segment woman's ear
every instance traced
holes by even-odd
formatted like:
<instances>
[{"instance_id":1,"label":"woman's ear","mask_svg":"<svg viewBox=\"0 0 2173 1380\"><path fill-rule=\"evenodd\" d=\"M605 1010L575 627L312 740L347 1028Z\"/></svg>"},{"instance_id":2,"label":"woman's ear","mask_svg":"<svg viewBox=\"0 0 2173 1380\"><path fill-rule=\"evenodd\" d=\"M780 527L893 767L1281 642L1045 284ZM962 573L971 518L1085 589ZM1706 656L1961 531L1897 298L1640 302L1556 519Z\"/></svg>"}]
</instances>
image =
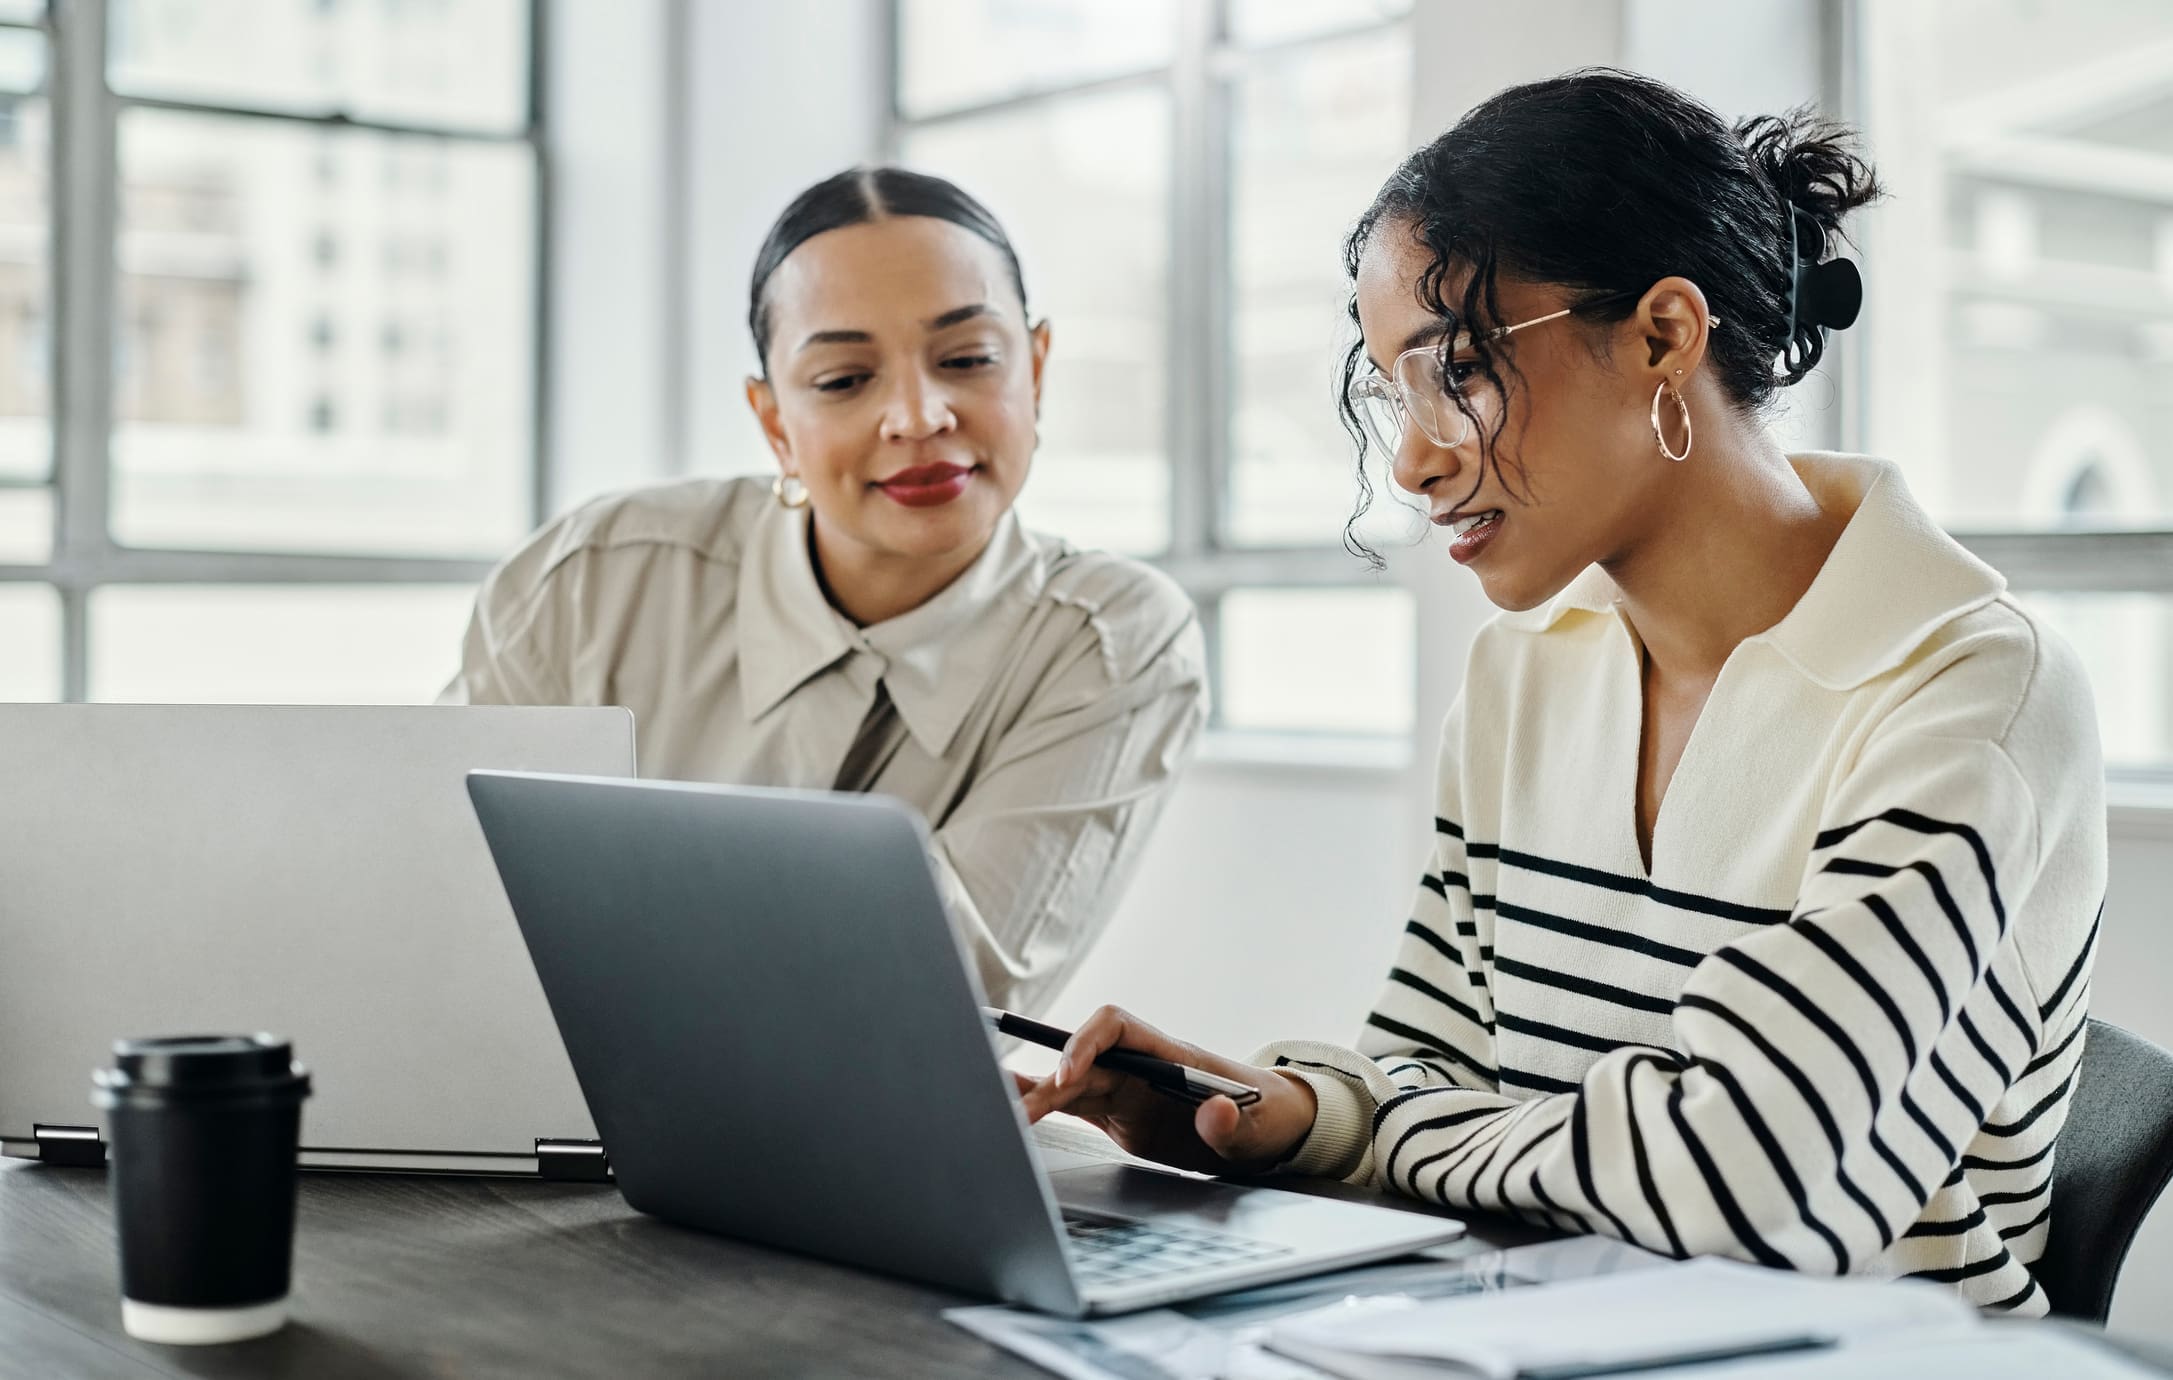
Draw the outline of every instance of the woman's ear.
<instances>
[{"instance_id":1,"label":"woman's ear","mask_svg":"<svg viewBox=\"0 0 2173 1380\"><path fill-rule=\"evenodd\" d=\"M1692 375L1706 354L1712 319L1703 291L1687 278L1672 276L1657 281L1642 297L1633 321L1643 347L1637 366L1655 376L1669 378Z\"/></svg>"},{"instance_id":2,"label":"woman's ear","mask_svg":"<svg viewBox=\"0 0 2173 1380\"><path fill-rule=\"evenodd\" d=\"M779 463L789 471L790 459L790 442L782 425L774 387L767 379L750 376L744 380L744 389L747 402Z\"/></svg>"},{"instance_id":3,"label":"woman's ear","mask_svg":"<svg viewBox=\"0 0 2173 1380\"><path fill-rule=\"evenodd\" d=\"M1030 329L1030 360L1036 418L1040 416L1044 370L1051 343L1052 335L1050 323L1045 319Z\"/></svg>"}]
</instances>

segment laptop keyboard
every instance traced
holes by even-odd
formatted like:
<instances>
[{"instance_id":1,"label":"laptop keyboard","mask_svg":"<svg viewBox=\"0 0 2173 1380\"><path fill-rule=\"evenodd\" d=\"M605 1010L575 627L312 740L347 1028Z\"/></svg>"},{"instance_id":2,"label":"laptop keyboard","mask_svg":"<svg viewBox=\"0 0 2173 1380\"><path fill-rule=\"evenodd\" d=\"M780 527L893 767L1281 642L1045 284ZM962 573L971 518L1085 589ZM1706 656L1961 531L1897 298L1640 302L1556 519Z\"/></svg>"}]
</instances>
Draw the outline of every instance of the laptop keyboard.
<instances>
[{"instance_id":1,"label":"laptop keyboard","mask_svg":"<svg viewBox=\"0 0 2173 1380\"><path fill-rule=\"evenodd\" d=\"M1063 1215L1077 1278L1083 1286L1126 1284L1173 1273L1190 1272L1260 1262L1290 1253L1287 1247L1207 1231L1068 1212Z\"/></svg>"}]
</instances>

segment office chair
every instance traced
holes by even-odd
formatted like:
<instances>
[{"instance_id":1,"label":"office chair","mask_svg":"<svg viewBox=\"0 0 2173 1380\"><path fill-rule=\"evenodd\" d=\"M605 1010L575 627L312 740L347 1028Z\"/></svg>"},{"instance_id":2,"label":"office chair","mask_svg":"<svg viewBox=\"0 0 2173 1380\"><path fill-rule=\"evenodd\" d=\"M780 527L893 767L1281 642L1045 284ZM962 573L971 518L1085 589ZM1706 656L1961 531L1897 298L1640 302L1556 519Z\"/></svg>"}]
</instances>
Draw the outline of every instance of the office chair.
<instances>
[{"instance_id":1,"label":"office chair","mask_svg":"<svg viewBox=\"0 0 2173 1380\"><path fill-rule=\"evenodd\" d=\"M2113 1024L2090 1019L2073 1102L2058 1141L2051 1194L2051 1215L2045 1253L2033 1268L2055 1314L2102 1323L2106 1320L2124 1259L2146 1215L2173 1176L2173 1054Z\"/></svg>"}]
</instances>

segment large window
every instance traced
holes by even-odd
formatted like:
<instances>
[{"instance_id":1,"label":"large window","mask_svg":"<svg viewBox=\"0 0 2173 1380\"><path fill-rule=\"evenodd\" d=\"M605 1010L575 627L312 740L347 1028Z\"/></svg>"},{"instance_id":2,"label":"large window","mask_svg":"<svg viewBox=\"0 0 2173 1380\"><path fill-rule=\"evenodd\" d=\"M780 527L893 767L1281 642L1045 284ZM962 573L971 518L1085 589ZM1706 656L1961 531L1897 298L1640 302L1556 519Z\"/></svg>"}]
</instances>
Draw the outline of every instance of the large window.
<instances>
[{"instance_id":1,"label":"large window","mask_svg":"<svg viewBox=\"0 0 2173 1380\"><path fill-rule=\"evenodd\" d=\"M2117 770L2173 772L2173 7L2151 0L1860 0L1855 47L1865 133L1895 196L1866 218L1868 350L1859 409L1866 445L1903 463L1917 492L2079 650L2094 680L2108 764Z\"/></svg>"},{"instance_id":2,"label":"large window","mask_svg":"<svg viewBox=\"0 0 2173 1380\"><path fill-rule=\"evenodd\" d=\"M530 74L534 0L77 0L58 6L0 0L0 649L0 698L426 700L453 667L464 607L478 578L538 517L539 127Z\"/></svg>"},{"instance_id":3,"label":"large window","mask_svg":"<svg viewBox=\"0 0 2173 1380\"><path fill-rule=\"evenodd\" d=\"M898 0L893 153L907 164L951 177L990 205L1018 242L1035 311L1054 323L1041 452L1019 507L1028 522L1073 540L1156 559L1199 601L1216 661L1217 723L1227 730L1406 736L1413 725L1410 597L1341 547L1354 493L1351 444L1335 420L1335 372L1351 333L1339 252L1343 234L1409 147L1411 56L1407 0ZM1384 497L1360 530L1391 545L1410 537L1409 512Z\"/></svg>"}]
</instances>

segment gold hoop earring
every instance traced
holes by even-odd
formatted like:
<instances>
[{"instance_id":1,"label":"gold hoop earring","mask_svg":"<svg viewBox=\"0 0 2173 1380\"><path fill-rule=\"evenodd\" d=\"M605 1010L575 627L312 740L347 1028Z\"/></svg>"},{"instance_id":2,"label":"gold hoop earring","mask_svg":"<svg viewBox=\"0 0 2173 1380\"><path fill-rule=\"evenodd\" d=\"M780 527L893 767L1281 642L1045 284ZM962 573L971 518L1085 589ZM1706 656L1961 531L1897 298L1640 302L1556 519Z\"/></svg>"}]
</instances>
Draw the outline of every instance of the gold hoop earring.
<instances>
[{"instance_id":1,"label":"gold hoop earring","mask_svg":"<svg viewBox=\"0 0 2173 1380\"><path fill-rule=\"evenodd\" d=\"M1671 389L1664 379L1656 388L1650 411L1650 421L1660 453L1671 462L1680 463L1690 457L1694 441L1694 435L1688 408L1679 391ZM1685 430L1685 440L1680 454L1670 450L1665 440L1661 422L1660 401L1663 393L1672 398L1679 413Z\"/></svg>"},{"instance_id":2,"label":"gold hoop earring","mask_svg":"<svg viewBox=\"0 0 2173 1380\"><path fill-rule=\"evenodd\" d=\"M793 475L781 474L773 479L772 488L773 495L782 506L788 509L798 509L806 507L810 501L810 495L803 481Z\"/></svg>"}]
</instances>

